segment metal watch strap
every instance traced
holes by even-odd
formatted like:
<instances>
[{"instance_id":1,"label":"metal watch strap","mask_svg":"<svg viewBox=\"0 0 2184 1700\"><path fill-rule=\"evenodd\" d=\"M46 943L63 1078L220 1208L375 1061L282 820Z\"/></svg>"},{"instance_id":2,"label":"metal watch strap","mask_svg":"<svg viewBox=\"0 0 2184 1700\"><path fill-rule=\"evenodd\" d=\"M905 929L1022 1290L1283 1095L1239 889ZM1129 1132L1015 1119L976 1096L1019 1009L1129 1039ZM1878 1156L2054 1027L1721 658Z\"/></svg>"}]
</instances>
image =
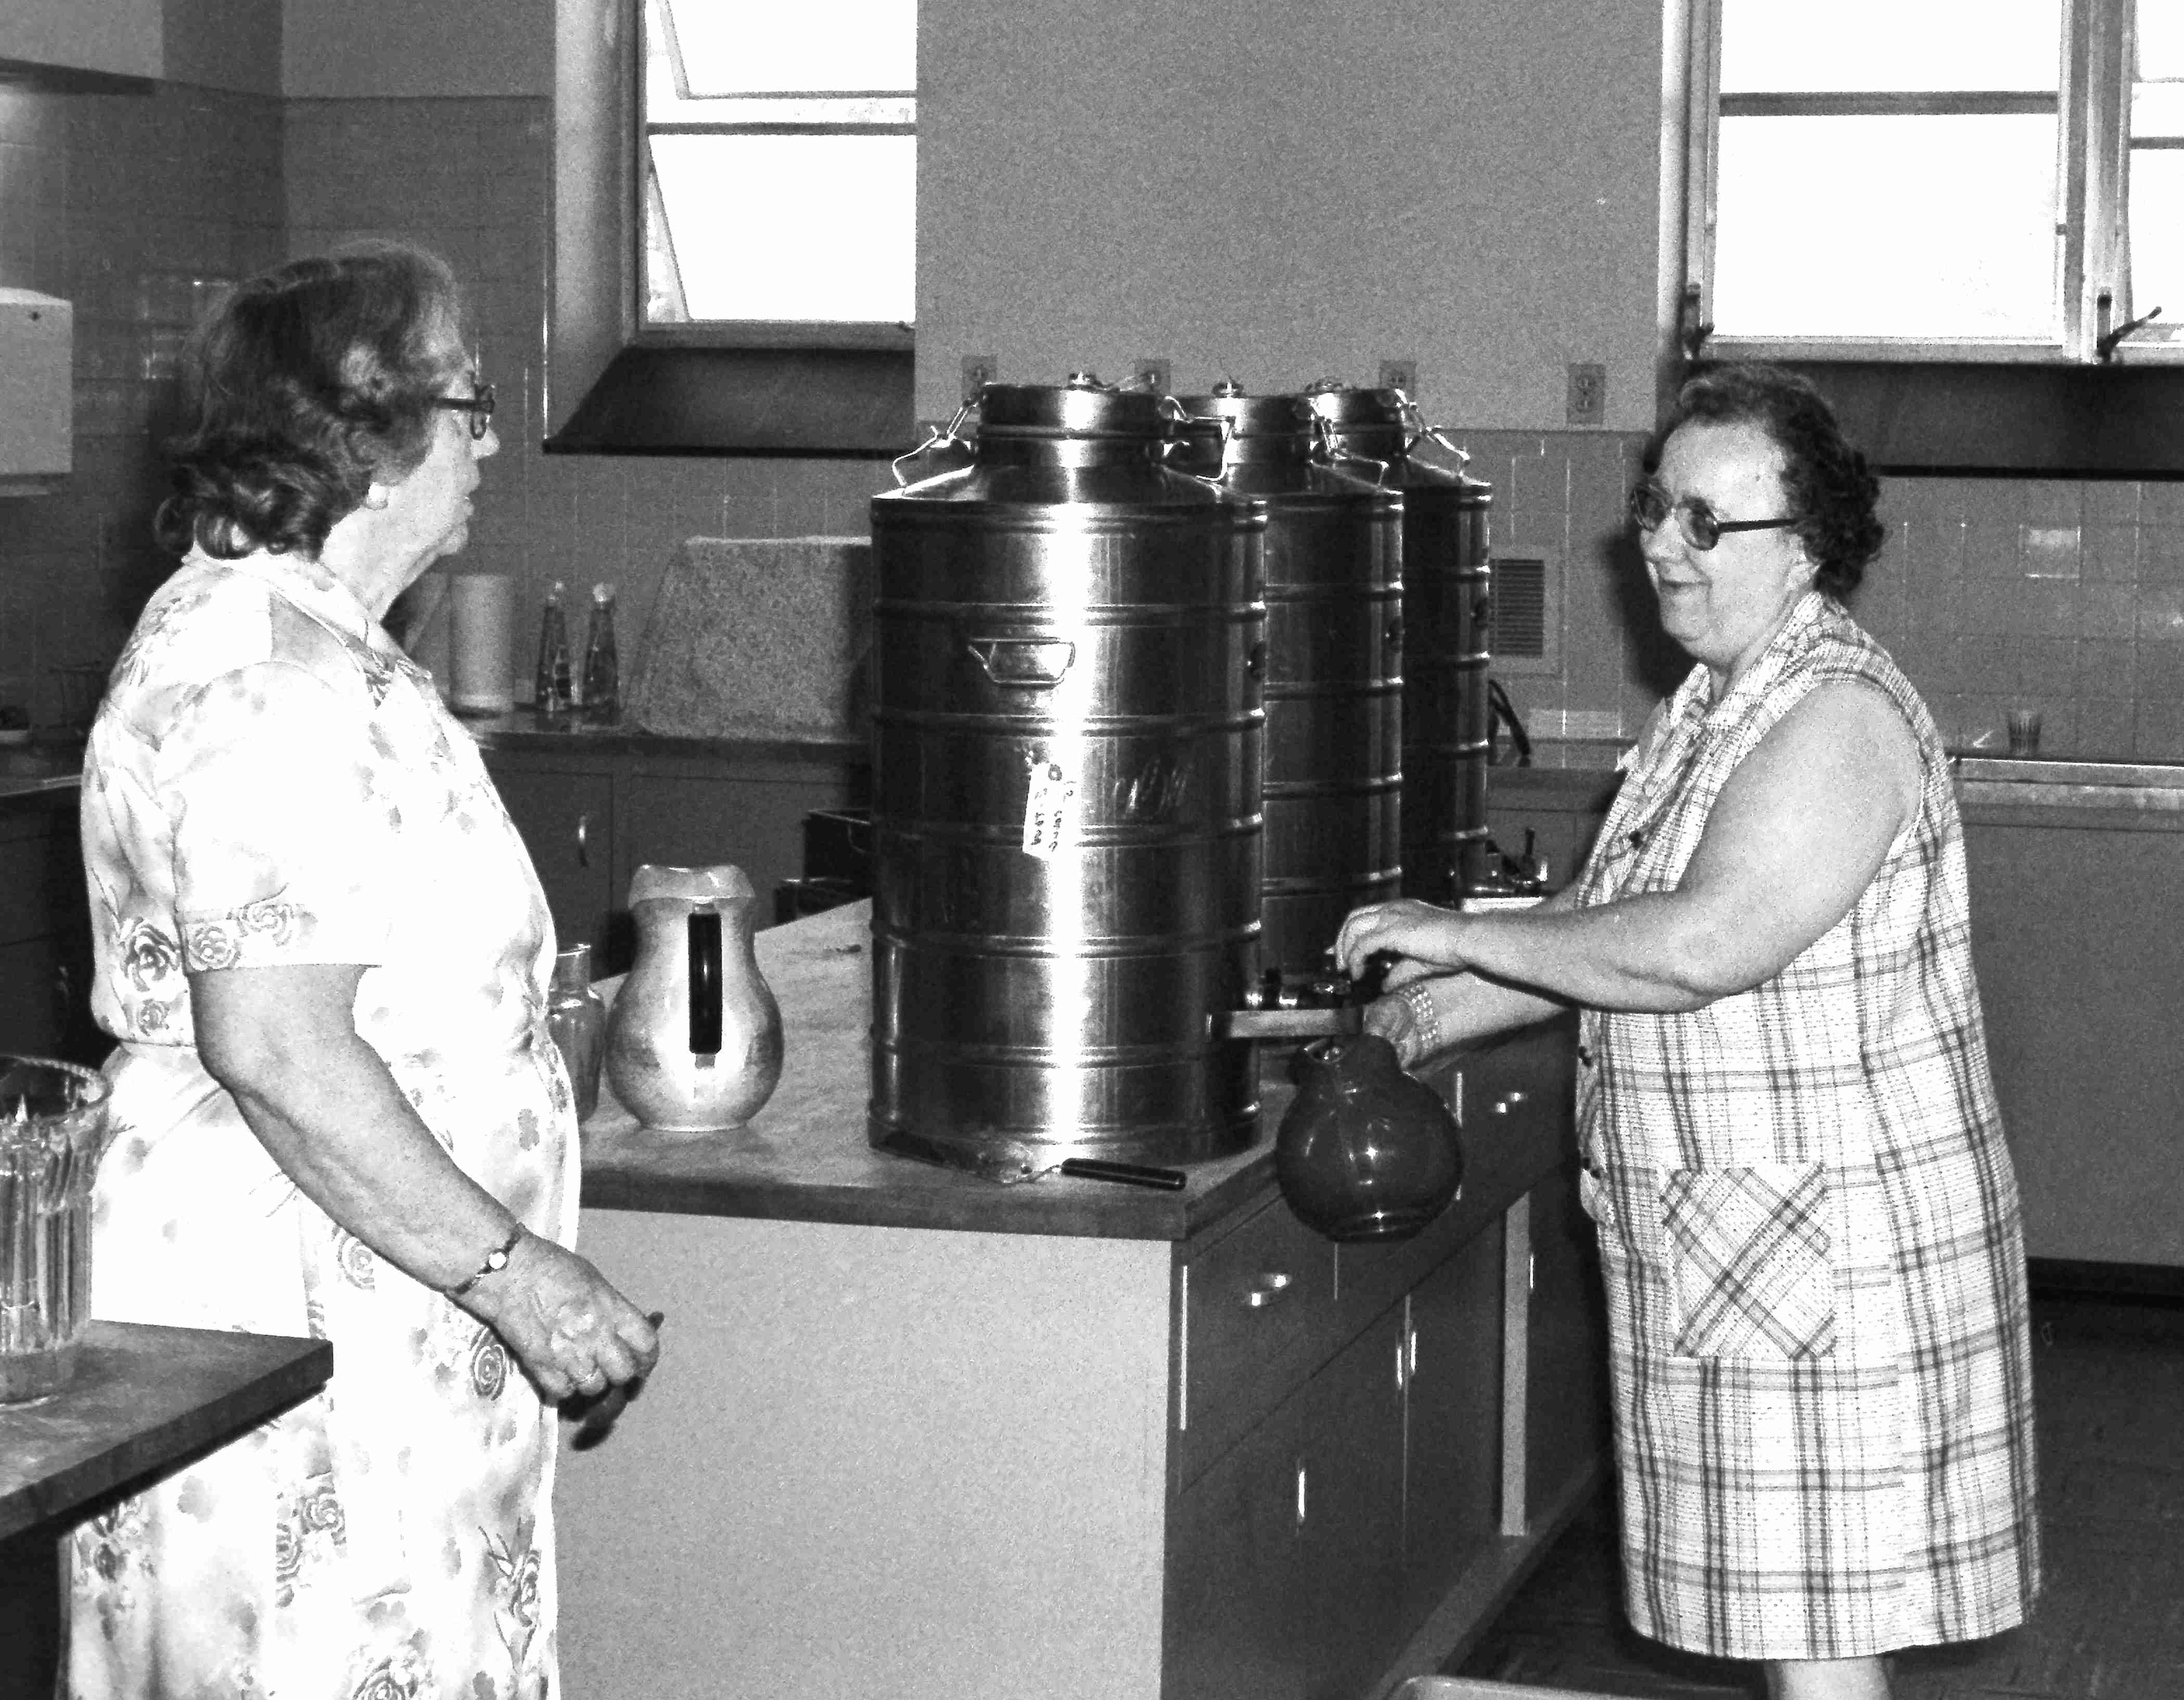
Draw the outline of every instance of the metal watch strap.
<instances>
[{"instance_id":1,"label":"metal watch strap","mask_svg":"<svg viewBox=\"0 0 2184 1700\"><path fill-rule=\"evenodd\" d=\"M459 1298L467 1294L484 1278L505 1268L514 1248L526 1231L519 1222L504 1241L486 1252L479 1268L459 1284L445 1290L447 1297Z\"/></svg>"},{"instance_id":2,"label":"metal watch strap","mask_svg":"<svg viewBox=\"0 0 2184 1700\"><path fill-rule=\"evenodd\" d=\"M1430 1056L1440 1048L1441 1038L1440 1023L1437 1007L1427 981L1415 981L1401 989L1400 995L1408 1006L1418 1028L1421 1043L1420 1057Z\"/></svg>"}]
</instances>

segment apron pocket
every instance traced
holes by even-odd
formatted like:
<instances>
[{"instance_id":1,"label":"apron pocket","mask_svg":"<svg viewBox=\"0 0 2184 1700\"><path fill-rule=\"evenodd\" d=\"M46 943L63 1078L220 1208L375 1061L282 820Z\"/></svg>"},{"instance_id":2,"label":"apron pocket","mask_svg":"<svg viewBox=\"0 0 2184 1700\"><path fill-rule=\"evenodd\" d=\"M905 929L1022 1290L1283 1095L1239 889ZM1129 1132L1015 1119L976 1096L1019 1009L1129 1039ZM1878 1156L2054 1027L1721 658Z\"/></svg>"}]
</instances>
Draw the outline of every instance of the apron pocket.
<instances>
[{"instance_id":1,"label":"apron pocket","mask_svg":"<svg viewBox=\"0 0 2184 1700\"><path fill-rule=\"evenodd\" d=\"M1835 1347L1836 1308L1826 1184L1822 1166L1816 1162L1669 1171L1661 1190L1663 1229L1674 1280L1678 1332L1672 1349L1678 1356L1735 1360L1788 1359L1827 1355Z\"/></svg>"}]
</instances>

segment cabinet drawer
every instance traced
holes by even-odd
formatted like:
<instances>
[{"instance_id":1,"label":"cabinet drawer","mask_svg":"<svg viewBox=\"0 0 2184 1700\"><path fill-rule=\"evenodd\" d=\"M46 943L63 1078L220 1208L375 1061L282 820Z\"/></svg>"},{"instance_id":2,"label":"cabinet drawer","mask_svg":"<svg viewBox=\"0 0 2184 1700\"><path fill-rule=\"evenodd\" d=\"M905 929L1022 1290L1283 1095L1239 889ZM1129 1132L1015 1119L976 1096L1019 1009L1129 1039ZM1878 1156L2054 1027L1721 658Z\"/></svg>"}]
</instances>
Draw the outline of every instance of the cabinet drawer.
<instances>
[{"instance_id":1,"label":"cabinet drawer","mask_svg":"<svg viewBox=\"0 0 2184 1700\"><path fill-rule=\"evenodd\" d=\"M1344 1338L1342 1313L1335 1301L1334 1246L1301 1223L1278 1197L1221 1240L1189 1258L1183 1269L1183 1393L1178 1415L1181 1474L1186 1481L1334 1353Z\"/></svg>"}]
</instances>

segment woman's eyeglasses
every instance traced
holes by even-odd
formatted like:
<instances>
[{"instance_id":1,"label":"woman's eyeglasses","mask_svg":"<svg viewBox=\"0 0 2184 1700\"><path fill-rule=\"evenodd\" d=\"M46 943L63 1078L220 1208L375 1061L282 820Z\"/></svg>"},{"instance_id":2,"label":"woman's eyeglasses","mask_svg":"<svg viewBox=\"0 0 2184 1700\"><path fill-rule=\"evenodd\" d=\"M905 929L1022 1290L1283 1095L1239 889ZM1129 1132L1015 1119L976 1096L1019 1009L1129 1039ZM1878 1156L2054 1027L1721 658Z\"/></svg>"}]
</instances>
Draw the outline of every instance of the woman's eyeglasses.
<instances>
[{"instance_id":1,"label":"woman's eyeglasses","mask_svg":"<svg viewBox=\"0 0 2184 1700\"><path fill-rule=\"evenodd\" d=\"M467 398L435 398L432 404L438 408L465 413L469 415L470 435L473 440L482 440L490 426L495 407L495 389L491 383L479 383L473 380L473 394Z\"/></svg>"},{"instance_id":2,"label":"woman's eyeglasses","mask_svg":"<svg viewBox=\"0 0 2184 1700\"><path fill-rule=\"evenodd\" d=\"M1629 500L1630 516L1642 532L1654 532L1674 514L1683 538L1691 549L1703 552L1713 549L1724 533L1792 527L1799 522L1793 517L1744 521L1727 521L1719 518L1702 499L1689 497L1675 501L1658 482L1647 481L1632 488Z\"/></svg>"}]
</instances>

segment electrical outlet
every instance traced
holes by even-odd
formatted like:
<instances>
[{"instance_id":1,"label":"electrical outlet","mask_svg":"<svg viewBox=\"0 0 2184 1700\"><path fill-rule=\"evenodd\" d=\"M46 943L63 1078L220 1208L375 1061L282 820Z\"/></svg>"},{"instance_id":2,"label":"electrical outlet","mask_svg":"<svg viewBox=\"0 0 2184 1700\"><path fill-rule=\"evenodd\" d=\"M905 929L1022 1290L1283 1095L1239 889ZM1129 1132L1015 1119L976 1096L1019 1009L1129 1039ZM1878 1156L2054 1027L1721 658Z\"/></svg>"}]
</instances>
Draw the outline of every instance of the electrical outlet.
<instances>
[{"instance_id":1,"label":"electrical outlet","mask_svg":"<svg viewBox=\"0 0 2184 1700\"><path fill-rule=\"evenodd\" d=\"M998 381L998 366L996 358L990 354L966 354L961 360L961 398L967 404L978 401L983 385Z\"/></svg>"},{"instance_id":2,"label":"electrical outlet","mask_svg":"<svg viewBox=\"0 0 2184 1700\"><path fill-rule=\"evenodd\" d=\"M1400 389L1411 401L1418 399L1418 363L1413 360L1384 360L1379 364L1378 386L1384 389Z\"/></svg>"},{"instance_id":3,"label":"electrical outlet","mask_svg":"<svg viewBox=\"0 0 2184 1700\"><path fill-rule=\"evenodd\" d=\"M1568 365L1566 419L1568 425L1580 426L1600 426L1605 424L1605 369L1602 364L1573 362Z\"/></svg>"},{"instance_id":4,"label":"electrical outlet","mask_svg":"<svg viewBox=\"0 0 2184 1700\"><path fill-rule=\"evenodd\" d=\"M1171 362L1164 357L1146 357L1137 360L1133 365L1135 376L1145 381L1147 387L1156 394L1166 396L1173 393Z\"/></svg>"}]
</instances>

